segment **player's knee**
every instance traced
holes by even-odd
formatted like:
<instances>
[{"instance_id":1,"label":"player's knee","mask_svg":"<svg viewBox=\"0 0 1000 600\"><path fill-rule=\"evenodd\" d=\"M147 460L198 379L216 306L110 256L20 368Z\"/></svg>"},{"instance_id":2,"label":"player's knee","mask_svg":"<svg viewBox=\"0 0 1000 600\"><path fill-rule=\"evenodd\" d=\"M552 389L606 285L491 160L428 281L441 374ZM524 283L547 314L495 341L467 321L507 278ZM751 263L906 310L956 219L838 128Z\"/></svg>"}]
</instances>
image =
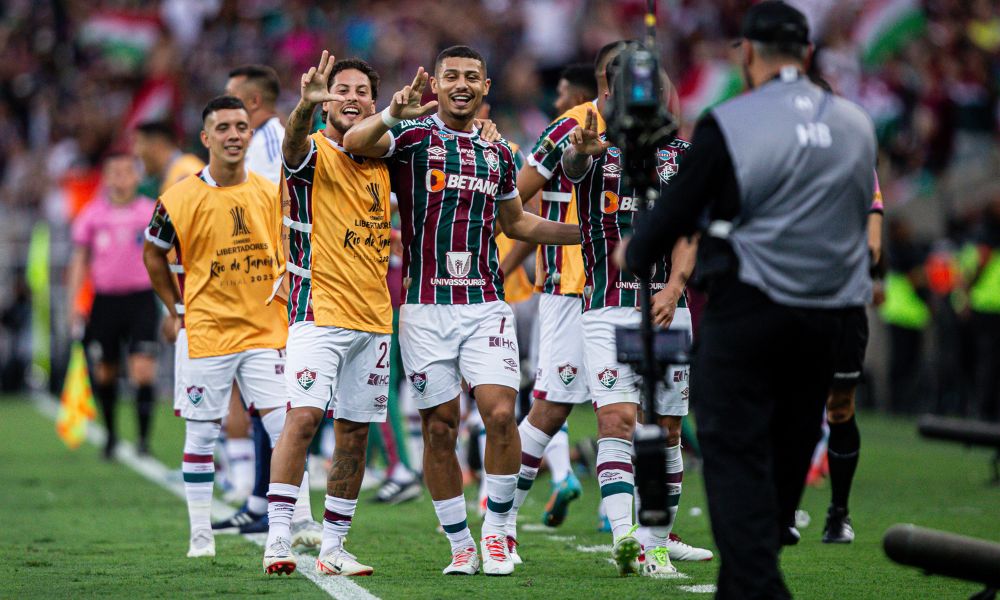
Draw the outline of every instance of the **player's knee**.
<instances>
[{"instance_id":1,"label":"player's knee","mask_svg":"<svg viewBox=\"0 0 1000 600\"><path fill-rule=\"evenodd\" d=\"M853 390L833 390L830 395L827 402L827 418L830 423L835 424L846 422L854 415L855 409Z\"/></svg>"},{"instance_id":2,"label":"player's knee","mask_svg":"<svg viewBox=\"0 0 1000 600\"><path fill-rule=\"evenodd\" d=\"M201 421L187 420L185 426L185 435L184 452L188 454L209 455L213 453L221 428L221 423L213 421Z\"/></svg>"},{"instance_id":3,"label":"player's knee","mask_svg":"<svg viewBox=\"0 0 1000 600\"><path fill-rule=\"evenodd\" d=\"M336 448L338 452L344 451L354 455L364 454L367 447L369 428L369 423L358 423L346 421L337 421L335 431L335 440Z\"/></svg>"},{"instance_id":4,"label":"player's knee","mask_svg":"<svg viewBox=\"0 0 1000 600\"><path fill-rule=\"evenodd\" d=\"M293 408L286 413L283 429L289 436L310 443L322 420L323 416L322 412L303 408Z\"/></svg>"},{"instance_id":5,"label":"player's knee","mask_svg":"<svg viewBox=\"0 0 1000 600\"><path fill-rule=\"evenodd\" d=\"M458 430L457 425L440 419L435 419L426 424L427 439L426 441L428 447L434 450L440 450L452 452L454 451Z\"/></svg>"},{"instance_id":6,"label":"player's knee","mask_svg":"<svg viewBox=\"0 0 1000 600\"><path fill-rule=\"evenodd\" d=\"M502 435L505 431L508 433L516 429L516 422L513 405L508 405L505 403L492 407L487 413L481 413L483 420L488 432L495 432Z\"/></svg>"},{"instance_id":7,"label":"player's knee","mask_svg":"<svg viewBox=\"0 0 1000 600\"><path fill-rule=\"evenodd\" d=\"M630 419L627 415L620 411L608 411L598 416L598 427L600 438L610 437L624 439L631 439L635 426L634 419Z\"/></svg>"}]
</instances>

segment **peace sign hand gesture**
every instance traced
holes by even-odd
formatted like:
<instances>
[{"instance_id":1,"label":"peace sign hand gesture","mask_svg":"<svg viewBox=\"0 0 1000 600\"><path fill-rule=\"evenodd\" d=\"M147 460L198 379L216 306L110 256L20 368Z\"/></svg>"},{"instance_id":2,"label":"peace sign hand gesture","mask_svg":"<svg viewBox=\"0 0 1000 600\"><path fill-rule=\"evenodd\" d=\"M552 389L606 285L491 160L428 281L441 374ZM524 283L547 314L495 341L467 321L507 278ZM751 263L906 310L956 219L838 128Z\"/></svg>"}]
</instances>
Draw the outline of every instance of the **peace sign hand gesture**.
<instances>
[{"instance_id":1,"label":"peace sign hand gesture","mask_svg":"<svg viewBox=\"0 0 1000 600\"><path fill-rule=\"evenodd\" d=\"M311 67L308 72L304 73L301 78L301 100L313 105L331 101L341 102L345 100L343 96L329 92L329 80L336 58L324 49L317 67Z\"/></svg>"},{"instance_id":2,"label":"peace sign hand gesture","mask_svg":"<svg viewBox=\"0 0 1000 600\"><path fill-rule=\"evenodd\" d=\"M423 67L419 67L411 84L405 86L393 95L389 108L389 113L392 117L404 120L416 119L428 114L437 108L438 102L435 100L422 105L420 103L424 89L429 77Z\"/></svg>"},{"instance_id":3,"label":"peace sign hand gesture","mask_svg":"<svg viewBox=\"0 0 1000 600\"><path fill-rule=\"evenodd\" d=\"M577 153L584 155L595 156L600 156L610 145L609 143L601 140L598 132L596 115L592 109L588 109L587 116L583 126L579 126L570 133L570 141L573 145Z\"/></svg>"}]
</instances>

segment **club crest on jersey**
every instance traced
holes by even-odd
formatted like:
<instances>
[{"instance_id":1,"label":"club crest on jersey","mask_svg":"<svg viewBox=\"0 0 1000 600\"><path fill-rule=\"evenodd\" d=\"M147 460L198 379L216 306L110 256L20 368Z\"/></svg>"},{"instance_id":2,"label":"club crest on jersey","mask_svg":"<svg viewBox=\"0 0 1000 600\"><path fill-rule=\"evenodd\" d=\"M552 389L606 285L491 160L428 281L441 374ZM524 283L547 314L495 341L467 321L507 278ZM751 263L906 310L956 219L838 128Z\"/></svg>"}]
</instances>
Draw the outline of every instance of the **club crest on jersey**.
<instances>
[{"instance_id":1,"label":"club crest on jersey","mask_svg":"<svg viewBox=\"0 0 1000 600\"><path fill-rule=\"evenodd\" d=\"M483 153L486 161L487 165L491 171L496 171L499 167L499 157L495 152L488 150Z\"/></svg>"},{"instance_id":2,"label":"club crest on jersey","mask_svg":"<svg viewBox=\"0 0 1000 600\"><path fill-rule=\"evenodd\" d=\"M576 378L578 372L578 368L571 364L567 363L557 366L557 372L560 379L566 386L569 386Z\"/></svg>"},{"instance_id":3,"label":"club crest on jersey","mask_svg":"<svg viewBox=\"0 0 1000 600\"><path fill-rule=\"evenodd\" d=\"M657 168L659 179L664 183L668 183L673 176L677 173L678 169L677 165L673 162L665 162Z\"/></svg>"},{"instance_id":4,"label":"club crest on jersey","mask_svg":"<svg viewBox=\"0 0 1000 600\"><path fill-rule=\"evenodd\" d=\"M610 146L607 150L608 155L614 158L619 158L621 155L621 151L618 147Z\"/></svg>"},{"instance_id":5,"label":"club crest on jersey","mask_svg":"<svg viewBox=\"0 0 1000 600\"><path fill-rule=\"evenodd\" d=\"M469 274L471 267L471 261L472 253L469 251L448 251L446 254L446 263L447 269L450 275L455 278L464 278Z\"/></svg>"},{"instance_id":6,"label":"club crest on jersey","mask_svg":"<svg viewBox=\"0 0 1000 600\"><path fill-rule=\"evenodd\" d=\"M428 154L431 159L444 160L448 153L447 149L441 146L432 146L427 150Z\"/></svg>"},{"instance_id":7,"label":"club crest on jersey","mask_svg":"<svg viewBox=\"0 0 1000 600\"><path fill-rule=\"evenodd\" d=\"M598 382L607 389L612 390L617 383L619 374L618 369L613 369L608 367L597 373Z\"/></svg>"},{"instance_id":8,"label":"club crest on jersey","mask_svg":"<svg viewBox=\"0 0 1000 600\"><path fill-rule=\"evenodd\" d=\"M312 387L316 380L317 376L317 372L308 368L304 368L296 373L296 380L298 384L302 389L307 391Z\"/></svg>"},{"instance_id":9,"label":"club crest on jersey","mask_svg":"<svg viewBox=\"0 0 1000 600\"><path fill-rule=\"evenodd\" d=\"M189 400L194 406L198 406L202 401L204 397L205 388L200 386L188 386L186 389L186 393Z\"/></svg>"},{"instance_id":10,"label":"club crest on jersey","mask_svg":"<svg viewBox=\"0 0 1000 600\"><path fill-rule=\"evenodd\" d=\"M414 372L409 375L409 378L414 388L421 394L423 394L426 388L427 380L427 376L425 372Z\"/></svg>"}]
</instances>

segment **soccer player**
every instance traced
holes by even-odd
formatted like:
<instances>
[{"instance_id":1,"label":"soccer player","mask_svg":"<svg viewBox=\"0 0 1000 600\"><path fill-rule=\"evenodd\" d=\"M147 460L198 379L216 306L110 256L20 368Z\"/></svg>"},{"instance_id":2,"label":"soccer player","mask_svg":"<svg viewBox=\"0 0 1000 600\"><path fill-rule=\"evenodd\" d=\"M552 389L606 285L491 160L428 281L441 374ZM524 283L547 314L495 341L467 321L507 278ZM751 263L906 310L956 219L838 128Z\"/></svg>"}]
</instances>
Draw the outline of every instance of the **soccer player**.
<instances>
[{"instance_id":1,"label":"soccer player","mask_svg":"<svg viewBox=\"0 0 1000 600\"><path fill-rule=\"evenodd\" d=\"M460 413L459 397L462 377L470 384L488 433L485 465L489 502L482 529L483 572L492 575L508 575L514 571L504 531L516 485L520 448L514 415L514 402L520 379L517 344L513 334L513 313L506 303L494 235L495 219L510 238L555 244L579 243L580 233L575 226L548 221L524 212L516 187L516 170L510 146L504 141L487 141L476 126L475 116L490 87L485 61L477 51L463 45L445 49L437 56L431 87L438 99L422 106L419 99L430 76L420 67L413 81L395 94L388 108L352 127L343 143L349 152L375 157L386 157L402 220L406 300L400 315L400 339L403 363L420 408L425 442L425 479L441 524L452 545L452 561L443 573L475 574L480 561L467 524L461 472L455 449Z\"/></svg>"},{"instance_id":2,"label":"soccer player","mask_svg":"<svg viewBox=\"0 0 1000 600\"><path fill-rule=\"evenodd\" d=\"M641 200L635 190L625 186L622 179L621 151L599 133L597 114L589 107L584 124L569 133L570 146L562 153L562 172L574 182L586 275L583 299L584 374L597 412L598 428L597 470L604 507L612 527L614 542L612 553L620 575L640 573L639 558L643 548L634 533L638 526L633 524L634 475L632 465L632 440L637 414L640 380L629 366L618 362L615 350L615 327L639 325L639 281L635 276L621 271L612 260L616 248L634 227L634 215ZM692 324L683 289L694 264L694 245L680 240L668 260L660 260L651 276L653 318L657 326L690 332ZM687 384L688 366L672 366L666 373L671 388L658 391L654 410L667 430L667 480L672 525L680 495L683 466L679 439L681 417L688 412ZM670 527L650 528L641 574L654 576L675 572L668 555ZM661 189L668 184L689 144L675 137L658 150L656 170ZM608 63L607 80L612 81L620 55Z\"/></svg>"},{"instance_id":3,"label":"soccer player","mask_svg":"<svg viewBox=\"0 0 1000 600\"><path fill-rule=\"evenodd\" d=\"M284 421L285 392L281 377L287 331L281 306L268 303L274 282L282 276L280 197L276 185L245 168L245 155L252 131L242 101L227 95L210 100L203 111L202 143L209 149L210 163L195 177L189 177L169 188L159 199L147 231L143 258L153 286L173 318L179 318L176 307L183 301L170 272L166 253L175 248L186 273L183 302L189 354L180 375L186 396L174 409L186 420L183 471L191 528L189 557L215 556L215 545L210 519L214 473L213 452L227 408L234 378L239 382L245 401L262 415L263 423L274 444Z\"/></svg>"},{"instance_id":4,"label":"soccer player","mask_svg":"<svg viewBox=\"0 0 1000 600\"><path fill-rule=\"evenodd\" d=\"M283 149L285 177L292 197L286 224L290 229L288 270L290 274L288 355L285 378L290 404L284 431L273 454L268 511L270 527L262 565L267 573L291 573L296 567L289 526L310 443L327 412L328 403L333 414L335 449L327 486L321 548L315 568L327 575L370 575L374 571L343 548L351 525L364 472L370 423L385 422L388 404L392 310L386 279L390 249L389 172L383 160L349 155L341 145L345 133L356 123L375 113L379 76L371 66L357 58L337 61L324 50L318 64L301 77L301 99L289 118ZM308 136L314 110L320 104L326 116L326 129Z\"/></svg>"},{"instance_id":5,"label":"soccer player","mask_svg":"<svg viewBox=\"0 0 1000 600\"><path fill-rule=\"evenodd\" d=\"M160 121L151 121L139 124L136 128L133 144L133 151L143 163L146 173L160 179L159 193L161 194L172 185L185 178L200 171L206 164L194 154L182 152L177 143L175 131L168 122Z\"/></svg>"},{"instance_id":6,"label":"soccer player","mask_svg":"<svg viewBox=\"0 0 1000 600\"><path fill-rule=\"evenodd\" d=\"M557 96L553 104L559 114L565 113L574 107L590 102L598 97L598 85L595 73L595 64L581 63L574 63L565 67L561 73L556 89ZM608 56L614 56L609 51L622 44L622 42L614 42L604 47L609 49L598 53L598 58L606 62Z\"/></svg>"},{"instance_id":7,"label":"soccer player","mask_svg":"<svg viewBox=\"0 0 1000 600\"><path fill-rule=\"evenodd\" d=\"M153 384L156 376L157 332L159 313L154 294L142 268L142 235L154 201L136 194L139 178L137 160L130 154L114 154L105 159L102 174L103 193L88 204L73 223L72 239L74 250L70 263L67 288L68 306L73 307L80 287L89 273L96 294L88 320L84 315L72 315L71 326L75 333L84 331L83 341L94 367L94 390L102 409L108 435L104 452L105 458L112 459L117 441L115 406L117 401L118 372L123 346L128 350L128 379L136 388L135 398L138 417L138 450L142 455L149 452L149 437L154 399Z\"/></svg>"},{"instance_id":8,"label":"soccer player","mask_svg":"<svg viewBox=\"0 0 1000 600\"><path fill-rule=\"evenodd\" d=\"M225 88L225 94L239 98L244 104L248 113L253 133L247 152L246 164L248 169L277 184L282 180L281 150L285 131L277 114L276 103L280 93L280 80L275 70L271 66L256 64L249 64L230 70Z\"/></svg>"}]
</instances>

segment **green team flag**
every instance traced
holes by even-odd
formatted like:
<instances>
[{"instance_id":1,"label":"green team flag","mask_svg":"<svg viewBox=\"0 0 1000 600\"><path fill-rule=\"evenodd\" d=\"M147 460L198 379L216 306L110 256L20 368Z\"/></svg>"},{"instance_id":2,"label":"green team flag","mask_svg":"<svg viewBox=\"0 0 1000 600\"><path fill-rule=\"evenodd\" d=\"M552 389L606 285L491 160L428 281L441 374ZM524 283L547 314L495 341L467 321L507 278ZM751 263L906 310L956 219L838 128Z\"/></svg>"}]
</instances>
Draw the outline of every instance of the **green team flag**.
<instances>
[{"instance_id":1,"label":"green team flag","mask_svg":"<svg viewBox=\"0 0 1000 600\"><path fill-rule=\"evenodd\" d=\"M97 416L83 348L79 341L74 341L72 347L66 377L61 396L61 400L56 422L56 432L69 449L75 449L85 440L87 424Z\"/></svg>"}]
</instances>

